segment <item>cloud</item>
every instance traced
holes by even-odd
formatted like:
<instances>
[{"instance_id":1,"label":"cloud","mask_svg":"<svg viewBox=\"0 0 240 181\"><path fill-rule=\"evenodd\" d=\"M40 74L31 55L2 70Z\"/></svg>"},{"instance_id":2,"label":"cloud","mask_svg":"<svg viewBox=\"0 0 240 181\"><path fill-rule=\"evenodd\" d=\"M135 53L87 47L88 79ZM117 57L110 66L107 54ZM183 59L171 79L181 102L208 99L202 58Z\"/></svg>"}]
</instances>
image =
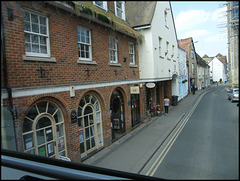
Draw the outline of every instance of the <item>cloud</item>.
<instances>
[{"instance_id":1,"label":"cloud","mask_svg":"<svg viewBox=\"0 0 240 181\"><path fill-rule=\"evenodd\" d=\"M197 39L201 39L201 38L206 36L210 34L209 33L206 29L200 29L198 30L194 30L182 33L181 32L181 37L183 38L192 37L196 40Z\"/></svg>"},{"instance_id":2,"label":"cloud","mask_svg":"<svg viewBox=\"0 0 240 181\"><path fill-rule=\"evenodd\" d=\"M203 10L190 10L188 11L184 11L180 12L180 13L176 18L175 23L176 21L176 27L177 31L183 31L195 28L196 27L203 24L209 20L211 14L210 13Z\"/></svg>"}]
</instances>

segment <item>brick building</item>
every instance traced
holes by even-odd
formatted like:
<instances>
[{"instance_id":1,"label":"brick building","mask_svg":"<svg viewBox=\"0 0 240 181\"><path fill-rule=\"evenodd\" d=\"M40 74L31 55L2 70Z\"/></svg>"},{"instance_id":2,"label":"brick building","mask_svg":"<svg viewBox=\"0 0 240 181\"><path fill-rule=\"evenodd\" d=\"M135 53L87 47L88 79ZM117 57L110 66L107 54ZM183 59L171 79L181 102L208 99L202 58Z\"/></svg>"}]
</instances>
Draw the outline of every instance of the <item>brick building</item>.
<instances>
[{"instance_id":1,"label":"brick building","mask_svg":"<svg viewBox=\"0 0 240 181\"><path fill-rule=\"evenodd\" d=\"M105 146L109 145L123 135L130 132L145 119L146 113L145 87L143 87L139 78L139 67L137 47L137 41L141 41L141 35L132 29L125 20L124 2L115 2L111 1L98 3L103 1L83 2L67 2L52 1L48 2L28 1L1 1L1 14L2 22L1 31L3 32L1 54L1 100L3 108L3 118L2 125L8 125L8 129L2 129L2 137L9 138L7 143L2 143L2 147L28 153L57 158L64 156L68 157L73 161L79 162Z\"/></svg>"}]
</instances>

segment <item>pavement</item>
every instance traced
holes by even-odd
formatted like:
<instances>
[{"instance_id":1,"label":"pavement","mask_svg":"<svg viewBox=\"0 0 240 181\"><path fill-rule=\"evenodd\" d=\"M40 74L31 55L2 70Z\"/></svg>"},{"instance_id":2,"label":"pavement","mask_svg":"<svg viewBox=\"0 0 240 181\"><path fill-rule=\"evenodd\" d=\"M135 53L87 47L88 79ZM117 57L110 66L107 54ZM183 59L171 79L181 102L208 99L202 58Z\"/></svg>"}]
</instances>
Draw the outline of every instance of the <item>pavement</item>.
<instances>
[{"instance_id":1,"label":"pavement","mask_svg":"<svg viewBox=\"0 0 240 181\"><path fill-rule=\"evenodd\" d=\"M146 123L143 123L136 128L131 132L125 135L113 143L109 146L104 148L100 151L95 154L81 163L85 164L116 170L133 173L139 173L143 168L145 164L158 148L167 138L174 129L177 124L190 109L199 96L205 92L213 89L217 85L212 85L209 87L201 90L195 91L195 95L189 94L183 99L178 102L176 106L169 106L169 113L166 115L152 117L150 121ZM220 86L225 84L221 84Z\"/></svg>"}]
</instances>

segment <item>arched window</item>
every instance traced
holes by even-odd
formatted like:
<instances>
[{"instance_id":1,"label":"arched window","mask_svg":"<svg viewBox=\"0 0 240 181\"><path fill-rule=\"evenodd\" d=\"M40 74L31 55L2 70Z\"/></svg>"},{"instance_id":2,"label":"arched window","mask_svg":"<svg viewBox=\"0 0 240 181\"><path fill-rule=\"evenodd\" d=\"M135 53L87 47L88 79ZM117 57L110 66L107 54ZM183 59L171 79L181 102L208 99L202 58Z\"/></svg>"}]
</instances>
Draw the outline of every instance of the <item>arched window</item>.
<instances>
[{"instance_id":1,"label":"arched window","mask_svg":"<svg viewBox=\"0 0 240 181\"><path fill-rule=\"evenodd\" d=\"M54 158L59 158L59 156L67 156L66 149L65 129L63 115L60 108L52 102L48 101L42 101L33 105L28 111L25 117L23 124L23 136L24 152L27 153L39 155Z\"/></svg>"},{"instance_id":2,"label":"arched window","mask_svg":"<svg viewBox=\"0 0 240 181\"><path fill-rule=\"evenodd\" d=\"M89 153L97 149L103 145L102 131L101 110L100 105L98 100L94 95L88 94L81 99L78 110L78 119L79 133L80 148L81 156L83 157L87 155Z\"/></svg>"}]
</instances>

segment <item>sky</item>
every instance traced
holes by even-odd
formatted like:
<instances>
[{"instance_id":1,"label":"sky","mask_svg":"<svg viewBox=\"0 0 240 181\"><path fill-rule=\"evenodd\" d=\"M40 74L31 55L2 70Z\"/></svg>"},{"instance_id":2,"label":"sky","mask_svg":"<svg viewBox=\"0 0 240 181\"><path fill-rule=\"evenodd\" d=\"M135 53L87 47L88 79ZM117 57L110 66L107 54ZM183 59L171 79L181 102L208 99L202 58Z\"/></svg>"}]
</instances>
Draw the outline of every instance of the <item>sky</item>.
<instances>
[{"instance_id":1,"label":"sky","mask_svg":"<svg viewBox=\"0 0 240 181\"><path fill-rule=\"evenodd\" d=\"M228 51L227 26L226 28L227 22L227 18L226 13L227 9L226 5L226 1L170 1L172 9L177 35L178 40L187 38L192 37L194 42L195 50L202 58L206 53L209 57L213 57L220 53L225 56L228 56Z\"/></svg>"}]
</instances>

